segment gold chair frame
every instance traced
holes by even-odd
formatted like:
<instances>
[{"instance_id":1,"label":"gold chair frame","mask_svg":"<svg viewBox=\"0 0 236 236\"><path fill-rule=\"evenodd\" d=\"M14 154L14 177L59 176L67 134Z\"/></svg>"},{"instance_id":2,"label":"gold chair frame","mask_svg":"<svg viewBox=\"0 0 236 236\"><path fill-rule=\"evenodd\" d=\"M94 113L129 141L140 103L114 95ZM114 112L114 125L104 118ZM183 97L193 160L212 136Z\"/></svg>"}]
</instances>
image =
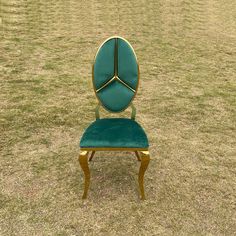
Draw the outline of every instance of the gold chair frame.
<instances>
[{"instance_id":1,"label":"gold chair frame","mask_svg":"<svg viewBox=\"0 0 236 236\"><path fill-rule=\"evenodd\" d=\"M150 156L148 148L126 148L122 147L118 148L104 148L97 147L87 148L82 148L80 147L79 161L82 171L83 169L84 175L84 190L83 194L82 199L86 199L87 197L88 191L90 184L90 180L91 174L90 176L89 162L91 162L95 154L95 152L100 151L127 151L134 152L136 156L138 161L140 161L140 165L138 179L141 198L143 200L145 199L144 182L144 175L146 170L147 170L150 160ZM131 47L136 58L137 63L138 67L138 83L140 75L139 70L139 66L137 58L134 50L130 43L125 39L119 36L112 36L104 41L98 49L94 59L93 68L92 66L92 71L93 81L94 79L94 64L99 50L106 41L113 38L120 38L127 42L130 46ZM100 119L99 110L99 108L101 105L107 110L103 105L103 104L99 102L99 103L95 110L95 115L96 119ZM136 110L131 100L131 103L127 106L127 108L130 104L132 109L131 119L135 119L136 111ZM114 77L109 81L111 81L114 79L120 79L118 78L117 77L117 69L115 69L115 73ZM97 98L99 100L97 96L97 91L93 83L93 87ZM137 92L138 84L133 97L132 101L135 96ZM91 154L89 157L89 152L91 152Z\"/></svg>"}]
</instances>

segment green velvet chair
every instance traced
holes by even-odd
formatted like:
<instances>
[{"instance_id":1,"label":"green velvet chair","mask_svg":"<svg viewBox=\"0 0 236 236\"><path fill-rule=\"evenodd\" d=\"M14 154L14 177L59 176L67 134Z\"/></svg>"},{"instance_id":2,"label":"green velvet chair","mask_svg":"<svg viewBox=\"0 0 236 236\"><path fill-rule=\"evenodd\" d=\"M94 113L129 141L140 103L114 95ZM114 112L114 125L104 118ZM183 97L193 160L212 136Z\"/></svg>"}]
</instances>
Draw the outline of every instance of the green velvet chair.
<instances>
[{"instance_id":1,"label":"green velvet chair","mask_svg":"<svg viewBox=\"0 0 236 236\"><path fill-rule=\"evenodd\" d=\"M141 199L145 199L144 188L144 174L148 166L150 159L149 150L148 152L149 145L147 136L145 132L138 122L135 121L136 110L132 102L137 92L139 81L139 68L136 56L132 47L128 41L121 37L115 36L105 40L97 51L93 66L93 84L95 93L99 103L98 104L95 110L95 114L96 120L90 124L84 133L80 141L80 147L79 162L84 173L85 177L85 181L83 199L87 198L87 194L90 182L90 173L88 163L88 161L91 161L96 151L102 151L106 150L111 151L133 151L141 163L139 171L139 183ZM101 105L108 111L114 113L118 113L123 111L130 106L132 109L131 118L100 118L99 109ZM91 153L89 158L90 151Z\"/></svg>"}]
</instances>

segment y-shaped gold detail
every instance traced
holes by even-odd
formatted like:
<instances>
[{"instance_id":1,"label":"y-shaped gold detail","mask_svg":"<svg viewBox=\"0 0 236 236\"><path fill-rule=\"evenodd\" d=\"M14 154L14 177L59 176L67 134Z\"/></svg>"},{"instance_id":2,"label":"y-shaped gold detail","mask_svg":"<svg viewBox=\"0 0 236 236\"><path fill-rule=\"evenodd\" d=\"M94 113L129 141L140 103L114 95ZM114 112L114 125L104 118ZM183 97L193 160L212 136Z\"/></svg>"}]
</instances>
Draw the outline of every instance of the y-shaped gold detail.
<instances>
[{"instance_id":1,"label":"y-shaped gold detail","mask_svg":"<svg viewBox=\"0 0 236 236\"><path fill-rule=\"evenodd\" d=\"M127 87L128 88L135 93L135 90L132 88L117 76L114 76L103 85L98 89L95 91L98 92L109 85L109 84L115 80L119 81L121 83Z\"/></svg>"},{"instance_id":2,"label":"y-shaped gold detail","mask_svg":"<svg viewBox=\"0 0 236 236\"><path fill-rule=\"evenodd\" d=\"M90 173L88 165L88 152L86 151L81 151L79 155L79 162L82 169L84 173L85 181L84 188L84 192L82 198L85 199L87 198L87 193L89 188L90 180Z\"/></svg>"},{"instance_id":3,"label":"y-shaped gold detail","mask_svg":"<svg viewBox=\"0 0 236 236\"><path fill-rule=\"evenodd\" d=\"M135 93L135 90L132 88L122 80L117 76L116 79L128 88Z\"/></svg>"},{"instance_id":4,"label":"y-shaped gold detail","mask_svg":"<svg viewBox=\"0 0 236 236\"><path fill-rule=\"evenodd\" d=\"M95 91L98 92L107 86L114 80L115 80L115 76L114 76L103 85L98 89Z\"/></svg>"},{"instance_id":5,"label":"y-shaped gold detail","mask_svg":"<svg viewBox=\"0 0 236 236\"><path fill-rule=\"evenodd\" d=\"M144 175L149 163L150 159L150 155L148 151L142 151L140 152L141 156L141 163L139 171L139 183L141 198L143 200L145 199L144 186Z\"/></svg>"},{"instance_id":6,"label":"y-shaped gold detail","mask_svg":"<svg viewBox=\"0 0 236 236\"><path fill-rule=\"evenodd\" d=\"M121 83L127 87L128 88L135 93L135 90L132 88L126 83L118 77L118 38L115 38L114 56L114 76L106 82L101 87L96 90L96 92L98 92L109 85L109 84L115 80L119 81Z\"/></svg>"}]
</instances>

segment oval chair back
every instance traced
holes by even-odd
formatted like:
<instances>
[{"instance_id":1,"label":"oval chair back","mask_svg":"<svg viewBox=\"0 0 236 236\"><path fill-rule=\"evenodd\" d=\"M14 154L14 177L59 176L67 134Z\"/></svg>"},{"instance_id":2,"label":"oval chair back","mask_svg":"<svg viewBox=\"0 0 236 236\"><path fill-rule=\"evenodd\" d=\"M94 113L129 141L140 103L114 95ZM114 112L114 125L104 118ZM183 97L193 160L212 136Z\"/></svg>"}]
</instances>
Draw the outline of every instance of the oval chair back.
<instances>
[{"instance_id":1,"label":"oval chair back","mask_svg":"<svg viewBox=\"0 0 236 236\"><path fill-rule=\"evenodd\" d=\"M95 93L98 99L105 109L111 112L120 112L126 109L134 98L137 92L139 81L139 68L136 55L131 45L127 40L123 38L118 36L114 36L105 40L99 48L97 52L94 60L93 69L93 84Z\"/></svg>"}]
</instances>

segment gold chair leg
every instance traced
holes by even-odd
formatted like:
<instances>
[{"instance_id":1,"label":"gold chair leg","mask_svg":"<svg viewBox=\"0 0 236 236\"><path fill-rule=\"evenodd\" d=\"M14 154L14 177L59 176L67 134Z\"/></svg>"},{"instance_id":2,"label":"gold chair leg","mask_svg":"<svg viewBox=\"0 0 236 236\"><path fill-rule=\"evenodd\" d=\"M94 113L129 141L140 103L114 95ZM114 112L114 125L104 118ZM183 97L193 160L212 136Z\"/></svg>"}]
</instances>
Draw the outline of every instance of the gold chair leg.
<instances>
[{"instance_id":1,"label":"gold chair leg","mask_svg":"<svg viewBox=\"0 0 236 236\"><path fill-rule=\"evenodd\" d=\"M135 151L135 154L139 162L140 161L141 161L138 151Z\"/></svg>"},{"instance_id":2,"label":"gold chair leg","mask_svg":"<svg viewBox=\"0 0 236 236\"><path fill-rule=\"evenodd\" d=\"M81 151L79 155L79 162L82 169L84 173L85 181L84 188L84 192L82 198L82 199L86 199L87 197L87 193L89 188L90 180L90 173L88 165L88 152L86 151Z\"/></svg>"},{"instance_id":3,"label":"gold chair leg","mask_svg":"<svg viewBox=\"0 0 236 236\"><path fill-rule=\"evenodd\" d=\"M89 157L89 162L92 161L93 157L95 153L95 151L92 151L90 158Z\"/></svg>"},{"instance_id":4,"label":"gold chair leg","mask_svg":"<svg viewBox=\"0 0 236 236\"><path fill-rule=\"evenodd\" d=\"M142 151L140 152L141 154L141 163L139 171L139 184L141 196L142 201L143 200L145 199L144 186L144 175L147 168L150 160L150 156L148 151Z\"/></svg>"}]
</instances>

